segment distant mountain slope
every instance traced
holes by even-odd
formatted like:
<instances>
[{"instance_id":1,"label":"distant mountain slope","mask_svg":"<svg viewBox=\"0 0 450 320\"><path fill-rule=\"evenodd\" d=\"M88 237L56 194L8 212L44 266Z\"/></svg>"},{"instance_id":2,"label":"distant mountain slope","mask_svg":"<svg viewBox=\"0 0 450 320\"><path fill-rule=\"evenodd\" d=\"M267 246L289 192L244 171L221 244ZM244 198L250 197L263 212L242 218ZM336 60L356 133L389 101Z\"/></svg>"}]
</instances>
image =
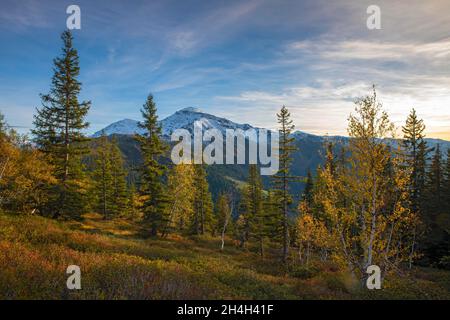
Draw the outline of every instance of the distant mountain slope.
<instances>
[{"instance_id":1,"label":"distant mountain slope","mask_svg":"<svg viewBox=\"0 0 450 320\"><path fill-rule=\"evenodd\" d=\"M189 107L179 110L172 115L160 121L163 135L168 138L174 130L181 128L186 129L192 133L194 121L200 121L204 130L215 128L223 132L227 129L238 129L247 130L252 128L259 129L248 124L239 124L225 118L218 117L214 115L206 113L196 108ZM103 131L108 136L113 134L120 135L126 135L141 134L145 131L138 126L139 121L128 119L124 119L108 126L92 135L92 137L100 137ZM306 140L312 142L322 142L326 139L345 143L349 137L339 136L320 136L307 133L298 130L294 134L297 140ZM430 147L434 147L439 143L444 150L450 147L450 141L441 140L441 139L428 138L426 140Z\"/></svg>"},{"instance_id":2,"label":"distant mountain slope","mask_svg":"<svg viewBox=\"0 0 450 320\"><path fill-rule=\"evenodd\" d=\"M343 145L347 144L349 137L339 136L320 136L298 131L293 134L295 138L295 143L298 149L293 155L292 174L305 177L308 170L315 171L318 165L323 164L324 154L324 143L327 141L334 141L337 150ZM248 124L239 124L224 118L219 117L206 113L194 108L186 108L176 112L172 115L160 121L164 137L168 139L174 130L180 128L186 129L192 133L193 131L193 125L195 121L201 121L203 130L214 128L223 132L227 129L238 129L247 130L253 128L258 129ZM103 130L107 136L116 135L118 139L119 145L125 157L126 162L129 167L134 167L141 162L141 158L138 145L131 135L137 133L141 134L144 132L138 125L138 121L129 119L125 119L114 123L95 133L92 137L100 137ZM214 165L208 167L208 179L210 183L210 187L215 197L222 192L229 191L233 186L232 181L243 181L247 178L248 166L244 165ZM444 151L450 147L450 142L438 139L426 139L430 147L434 147L439 143ZM298 196L303 188L303 183L292 183L291 189L294 195ZM265 186L268 187L270 183L270 176L263 177Z\"/></svg>"}]
</instances>

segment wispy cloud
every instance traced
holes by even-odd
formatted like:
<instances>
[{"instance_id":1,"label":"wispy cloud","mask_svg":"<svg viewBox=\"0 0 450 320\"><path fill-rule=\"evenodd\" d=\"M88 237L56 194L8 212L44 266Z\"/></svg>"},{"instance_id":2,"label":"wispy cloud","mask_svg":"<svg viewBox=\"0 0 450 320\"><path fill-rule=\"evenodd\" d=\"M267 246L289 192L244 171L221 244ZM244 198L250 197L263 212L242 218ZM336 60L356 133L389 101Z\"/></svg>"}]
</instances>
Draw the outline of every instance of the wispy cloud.
<instances>
[{"instance_id":1,"label":"wispy cloud","mask_svg":"<svg viewBox=\"0 0 450 320\"><path fill-rule=\"evenodd\" d=\"M275 127L274 117L281 105L286 105L290 110L299 130L320 134L346 134L346 121L348 116L354 109L354 102L360 97L370 94L371 88L371 82L364 82L344 84L329 79L316 82L316 86L304 86L289 88L277 93L271 93L263 91L246 91L237 96L216 97L227 102L236 108L240 108L240 117L247 114L257 125L271 127ZM378 86L378 95L383 103L384 108L390 113L392 119L398 127L402 126L409 111L414 107L420 116L424 118L429 128L428 132L430 136L438 136L443 137L442 132L447 129L450 134L450 109L444 107L450 105L450 90L443 88L441 83L433 85L423 86L414 86L394 88L383 86ZM268 117L269 113L272 118ZM448 133L445 137L449 137Z\"/></svg>"},{"instance_id":2,"label":"wispy cloud","mask_svg":"<svg viewBox=\"0 0 450 320\"><path fill-rule=\"evenodd\" d=\"M450 38L440 41L425 43L400 43L362 40L344 41L339 41L319 40L308 40L291 43L289 48L298 53L319 55L324 59L351 60L394 60L411 63L418 59L427 61L433 63L440 63L447 62L450 57Z\"/></svg>"}]
</instances>

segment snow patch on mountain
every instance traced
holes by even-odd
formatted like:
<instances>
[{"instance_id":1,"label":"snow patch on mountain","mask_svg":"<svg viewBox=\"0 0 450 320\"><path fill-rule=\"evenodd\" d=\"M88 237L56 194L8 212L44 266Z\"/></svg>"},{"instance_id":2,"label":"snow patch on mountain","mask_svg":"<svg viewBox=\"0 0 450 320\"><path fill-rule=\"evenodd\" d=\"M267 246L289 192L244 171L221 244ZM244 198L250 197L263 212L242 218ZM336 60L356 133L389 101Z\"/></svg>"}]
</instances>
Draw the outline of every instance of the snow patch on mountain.
<instances>
[{"instance_id":1,"label":"snow patch on mountain","mask_svg":"<svg viewBox=\"0 0 450 320\"><path fill-rule=\"evenodd\" d=\"M163 136L170 136L174 130L182 128L187 130L192 133L193 131L193 124L195 123L202 126L203 130L213 129L217 129L224 133L226 129L238 129L247 130L253 128L250 124L239 124L224 118L218 117L204 112L199 109L193 108L186 108L178 111L161 121Z\"/></svg>"}]
</instances>

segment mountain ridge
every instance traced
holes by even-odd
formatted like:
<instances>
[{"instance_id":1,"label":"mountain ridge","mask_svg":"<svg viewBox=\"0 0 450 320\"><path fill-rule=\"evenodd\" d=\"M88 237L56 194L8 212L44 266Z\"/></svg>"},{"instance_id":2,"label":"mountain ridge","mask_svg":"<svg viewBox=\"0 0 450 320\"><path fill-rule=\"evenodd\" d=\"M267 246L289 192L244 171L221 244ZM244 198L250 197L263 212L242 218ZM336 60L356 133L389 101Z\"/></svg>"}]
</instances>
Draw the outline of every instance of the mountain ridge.
<instances>
[{"instance_id":1,"label":"mountain ridge","mask_svg":"<svg viewBox=\"0 0 450 320\"><path fill-rule=\"evenodd\" d=\"M227 129L240 129L245 130L252 129L263 129L251 125L247 123L243 124L237 123L225 118L221 117L205 112L198 108L188 107L179 110L167 117L159 121L162 128L162 136L168 138L175 129L185 129L192 133L193 125L194 121L200 121L204 130L213 129L219 129L222 133ZM146 131L138 126L139 121L127 118L122 120L117 121L94 133L91 137L96 138L100 137L104 131L106 136L114 135L127 135L142 134ZM338 135L328 136L317 135L297 130L293 134L296 139L308 139L323 140L328 139L344 141L350 137ZM447 148L450 148L450 141L436 138L425 138L432 148L439 144Z\"/></svg>"},{"instance_id":2,"label":"mountain ridge","mask_svg":"<svg viewBox=\"0 0 450 320\"><path fill-rule=\"evenodd\" d=\"M318 166L323 164L324 160L324 146L326 141L330 141L334 142L335 148L335 152L339 152L340 148L344 145L348 143L349 138L344 136L324 136L316 135L300 131L293 132L294 144L297 149L292 155L293 159L291 167L293 175L303 177L307 175L308 171L314 172ZM253 127L249 124L239 124L227 119L212 115L195 108L185 108L178 111L160 121L163 128L163 138L170 141L170 133L175 129L182 128L188 130L192 135L194 121L202 119L202 126L206 129L214 128L218 129L222 132L227 129L238 128L245 130L252 128L258 129L257 127ZM117 135L119 147L124 155L125 161L128 167L137 167L142 161L142 159L137 141L131 136L135 133L144 133L144 130L138 127L138 121L130 119L126 119L113 123L104 129L106 135ZM237 181L246 181L248 172L248 166L244 165L214 165L207 168L208 176L208 180L214 200L222 193L231 190L236 187L230 179ZM434 148L438 142L443 147L442 149L450 148L450 142L443 140L427 139L429 146ZM292 193L297 197L300 195L304 187L302 182L291 184ZM270 177L264 176L263 183L266 188L270 187ZM101 135L102 129L93 136L97 137ZM443 152L445 157L447 152Z\"/></svg>"},{"instance_id":3,"label":"mountain ridge","mask_svg":"<svg viewBox=\"0 0 450 320\"><path fill-rule=\"evenodd\" d=\"M240 124L227 119L204 112L197 108L188 107L177 111L173 114L159 121L162 128L162 132L163 136L170 136L173 131L177 129L186 129L192 132L192 124L196 121L200 121L205 130L214 128L223 131L226 129L240 129L245 130L253 128L258 129L257 127L254 127L249 124ZM101 136L103 132L108 136L114 134L128 135L141 134L146 131L139 127L139 121L130 119L124 119L113 123L93 134L92 137L96 138Z\"/></svg>"}]
</instances>

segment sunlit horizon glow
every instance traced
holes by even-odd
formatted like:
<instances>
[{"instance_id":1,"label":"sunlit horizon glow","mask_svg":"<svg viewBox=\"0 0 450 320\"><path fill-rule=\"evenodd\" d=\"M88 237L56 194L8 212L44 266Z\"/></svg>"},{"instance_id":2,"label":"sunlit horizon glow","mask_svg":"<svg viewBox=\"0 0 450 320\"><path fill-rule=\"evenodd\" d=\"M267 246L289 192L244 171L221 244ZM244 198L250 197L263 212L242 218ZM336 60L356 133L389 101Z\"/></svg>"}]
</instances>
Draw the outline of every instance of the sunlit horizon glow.
<instances>
[{"instance_id":1,"label":"sunlit horizon glow","mask_svg":"<svg viewBox=\"0 0 450 320\"><path fill-rule=\"evenodd\" d=\"M216 2L212 1L158 1L129 3L121 1L83 1L77 1L82 13L82 29L74 32L75 45L80 53L82 90L81 98L92 100L92 108L88 118L91 125L89 132L93 133L113 122L126 118L140 119L139 109L150 91L154 94L159 114L163 118L184 107L198 107L206 112L241 123L248 123L258 127L275 128L276 113L283 104L290 109L297 130L320 135L347 135L347 118L354 109L354 100L370 93L374 83L381 102L398 128L403 125L410 110L414 107L427 126L426 137L450 140L450 2L445 0L377 1L381 11L381 30L368 30L366 26L367 8L373 2L368 0L354 2L317 0L291 1L280 3L260 0ZM35 108L40 106L39 94L48 92L52 71L52 59L59 54L61 45L59 36L65 27L66 11L69 1L20 1L4 0L0 13L0 109L11 125L31 127Z\"/></svg>"}]
</instances>

